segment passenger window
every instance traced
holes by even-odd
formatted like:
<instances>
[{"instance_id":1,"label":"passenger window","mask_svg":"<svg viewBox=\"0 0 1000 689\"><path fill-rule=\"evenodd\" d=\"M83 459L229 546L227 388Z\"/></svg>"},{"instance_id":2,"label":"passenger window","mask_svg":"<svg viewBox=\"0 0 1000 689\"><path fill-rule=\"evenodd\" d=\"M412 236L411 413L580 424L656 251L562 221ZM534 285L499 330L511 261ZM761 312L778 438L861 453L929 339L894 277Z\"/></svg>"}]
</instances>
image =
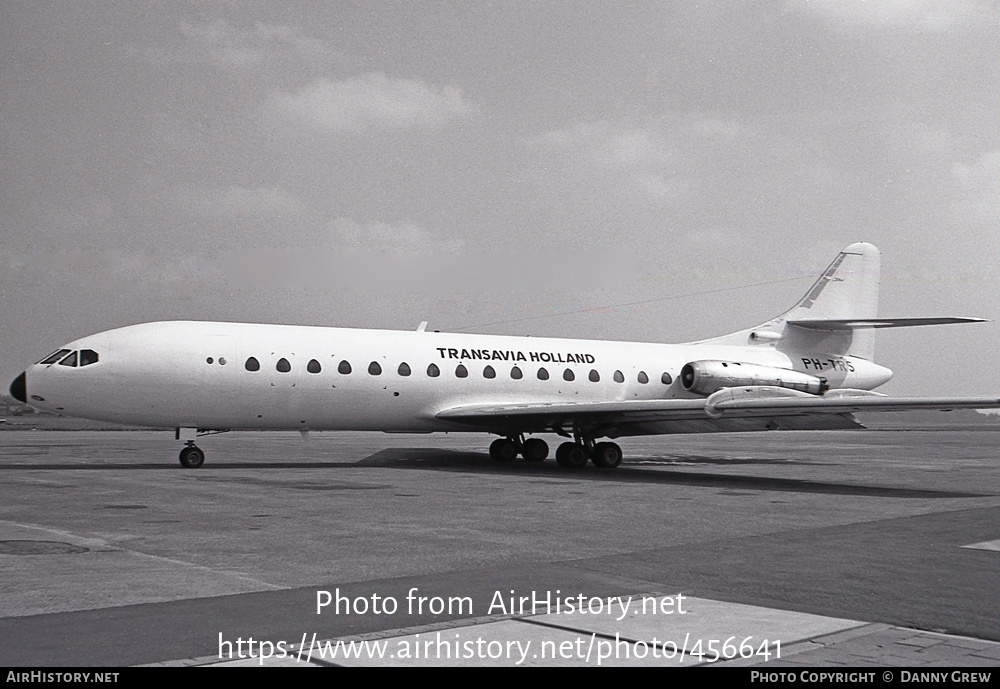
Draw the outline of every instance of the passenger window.
<instances>
[{"instance_id":1,"label":"passenger window","mask_svg":"<svg viewBox=\"0 0 1000 689\"><path fill-rule=\"evenodd\" d=\"M463 364L459 364L456 369L456 377L461 378L466 378L468 375L468 370Z\"/></svg>"},{"instance_id":2,"label":"passenger window","mask_svg":"<svg viewBox=\"0 0 1000 689\"><path fill-rule=\"evenodd\" d=\"M495 379L496 375L495 371L492 366L488 365L483 369L483 374L484 378L489 379Z\"/></svg>"},{"instance_id":3,"label":"passenger window","mask_svg":"<svg viewBox=\"0 0 1000 689\"><path fill-rule=\"evenodd\" d=\"M343 359L338 366L338 372L343 375L348 375L352 373L352 368L349 362Z\"/></svg>"},{"instance_id":4,"label":"passenger window","mask_svg":"<svg viewBox=\"0 0 1000 689\"><path fill-rule=\"evenodd\" d=\"M565 381L571 381L575 380L575 373L570 369L568 368L564 370L563 377Z\"/></svg>"},{"instance_id":5,"label":"passenger window","mask_svg":"<svg viewBox=\"0 0 1000 689\"><path fill-rule=\"evenodd\" d=\"M672 382L672 377L668 372L664 372L661 377L662 384L666 385L670 385Z\"/></svg>"},{"instance_id":6,"label":"passenger window","mask_svg":"<svg viewBox=\"0 0 1000 689\"><path fill-rule=\"evenodd\" d=\"M59 360L72 350L66 349L60 349L48 356L44 359L38 362L40 364L52 364Z\"/></svg>"},{"instance_id":7,"label":"passenger window","mask_svg":"<svg viewBox=\"0 0 1000 689\"><path fill-rule=\"evenodd\" d=\"M311 359L307 365L307 370L309 373L316 374L321 372L321 366L319 362L315 359Z\"/></svg>"},{"instance_id":8,"label":"passenger window","mask_svg":"<svg viewBox=\"0 0 1000 689\"><path fill-rule=\"evenodd\" d=\"M280 358L276 365L276 370L282 373L286 373L290 372L291 368L290 364L286 358Z\"/></svg>"},{"instance_id":9,"label":"passenger window","mask_svg":"<svg viewBox=\"0 0 1000 689\"><path fill-rule=\"evenodd\" d=\"M407 363L403 362L399 366L397 371L398 375L403 376L411 376L411 370Z\"/></svg>"},{"instance_id":10,"label":"passenger window","mask_svg":"<svg viewBox=\"0 0 1000 689\"><path fill-rule=\"evenodd\" d=\"M78 354L75 350L69 355L67 356L59 362L59 365L73 367L77 367L77 362Z\"/></svg>"},{"instance_id":11,"label":"passenger window","mask_svg":"<svg viewBox=\"0 0 1000 689\"><path fill-rule=\"evenodd\" d=\"M86 349L80 351L80 366L83 367L98 362L99 358L98 353L93 350Z\"/></svg>"},{"instance_id":12,"label":"passenger window","mask_svg":"<svg viewBox=\"0 0 1000 689\"><path fill-rule=\"evenodd\" d=\"M543 367L538 369L537 376L539 380L549 380L549 374L547 370Z\"/></svg>"},{"instance_id":13,"label":"passenger window","mask_svg":"<svg viewBox=\"0 0 1000 689\"><path fill-rule=\"evenodd\" d=\"M375 376L381 375L382 371L381 366L376 361L372 361L368 368L368 374Z\"/></svg>"},{"instance_id":14,"label":"passenger window","mask_svg":"<svg viewBox=\"0 0 1000 689\"><path fill-rule=\"evenodd\" d=\"M591 369L588 377L591 382L600 382L600 375L595 369Z\"/></svg>"},{"instance_id":15,"label":"passenger window","mask_svg":"<svg viewBox=\"0 0 1000 689\"><path fill-rule=\"evenodd\" d=\"M613 376L613 380L617 383L624 383L624 376L620 370L616 370Z\"/></svg>"},{"instance_id":16,"label":"passenger window","mask_svg":"<svg viewBox=\"0 0 1000 689\"><path fill-rule=\"evenodd\" d=\"M514 366L511 371L511 378L517 380L523 379L523 374L520 368L516 366Z\"/></svg>"},{"instance_id":17,"label":"passenger window","mask_svg":"<svg viewBox=\"0 0 1000 689\"><path fill-rule=\"evenodd\" d=\"M245 363L245 367L247 371L255 372L260 370L260 363L256 358L251 356L247 359Z\"/></svg>"},{"instance_id":18,"label":"passenger window","mask_svg":"<svg viewBox=\"0 0 1000 689\"><path fill-rule=\"evenodd\" d=\"M427 369L427 373L428 377L436 377L440 376L440 369L435 363L430 363Z\"/></svg>"},{"instance_id":19,"label":"passenger window","mask_svg":"<svg viewBox=\"0 0 1000 689\"><path fill-rule=\"evenodd\" d=\"M638 382L641 384L647 384L649 380L647 375L644 371L640 371L638 375Z\"/></svg>"}]
</instances>

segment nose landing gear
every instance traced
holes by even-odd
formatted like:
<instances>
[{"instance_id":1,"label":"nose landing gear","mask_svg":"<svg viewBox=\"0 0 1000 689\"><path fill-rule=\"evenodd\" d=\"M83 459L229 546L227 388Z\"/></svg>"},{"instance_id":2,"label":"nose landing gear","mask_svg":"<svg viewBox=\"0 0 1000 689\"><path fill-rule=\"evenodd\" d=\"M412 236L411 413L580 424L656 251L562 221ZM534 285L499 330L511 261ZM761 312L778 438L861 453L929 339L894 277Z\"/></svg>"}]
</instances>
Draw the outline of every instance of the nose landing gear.
<instances>
[{"instance_id":1,"label":"nose landing gear","mask_svg":"<svg viewBox=\"0 0 1000 689\"><path fill-rule=\"evenodd\" d=\"M200 468L204 463L205 459L205 455L204 451L197 447L193 441L188 441L187 446L180 451L179 458L180 464L186 468Z\"/></svg>"},{"instance_id":2,"label":"nose landing gear","mask_svg":"<svg viewBox=\"0 0 1000 689\"><path fill-rule=\"evenodd\" d=\"M206 435L211 435L225 433L229 431L225 429L200 429L192 427L179 427L175 429L175 439L183 441L187 444L180 452L179 457L180 464L186 468L199 468L205 463L205 452L195 445L196 438Z\"/></svg>"}]
</instances>

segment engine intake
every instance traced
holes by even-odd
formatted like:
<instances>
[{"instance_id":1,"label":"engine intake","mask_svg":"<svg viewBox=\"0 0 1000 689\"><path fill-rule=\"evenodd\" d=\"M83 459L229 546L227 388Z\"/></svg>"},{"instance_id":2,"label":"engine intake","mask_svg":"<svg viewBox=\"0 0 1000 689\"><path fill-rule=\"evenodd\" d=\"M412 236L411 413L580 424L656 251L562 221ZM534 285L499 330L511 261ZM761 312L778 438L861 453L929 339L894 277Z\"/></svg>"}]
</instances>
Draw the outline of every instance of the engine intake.
<instances>
[{"instance_id":1,"label":"engine intake","mask_svg":"<svg viewBox=\"0 0 1000 689\"><path fill-rule=\"evenodd\" d=\"M724 388L750 386L775 386L820 395L830 388L826 379L793 370L748 363L714 360L702 360L687 363L682 367L680 375L682 385L686 390L708 396Z\"/></svg>"}]
</instances>

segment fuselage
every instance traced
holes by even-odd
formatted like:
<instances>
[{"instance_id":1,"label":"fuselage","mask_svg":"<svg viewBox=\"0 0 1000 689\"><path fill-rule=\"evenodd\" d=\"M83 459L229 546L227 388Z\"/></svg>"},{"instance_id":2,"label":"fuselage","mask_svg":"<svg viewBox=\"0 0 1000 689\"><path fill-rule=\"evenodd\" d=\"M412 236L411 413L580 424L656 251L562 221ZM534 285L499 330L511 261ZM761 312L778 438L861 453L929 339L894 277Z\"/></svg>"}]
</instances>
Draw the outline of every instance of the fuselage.
<instances>
[{"instance_id":1,"label":"fuselage","mask_svg":"<svg viewBox=\"0 0 1000 689\"><path fill-rule=\"evenodd\" d=\"M34 363L25 373L26 401L40 409L78 417L145 426L234 429L366 430L425 432L469 429L435 417L438 412L461 405L643 400L699 397L681 386L679 371L689 362L703 360L733 361L822 375L830 388L872 389L890 379L892 371L860 358L817 351L794 352L764 345L665 344L488 335L213 322L174 321L139 324L95 334L64 345L66 352L90 352L85 366L82 353L72 365L58 361Z\"/></svg>"}]
</instances>

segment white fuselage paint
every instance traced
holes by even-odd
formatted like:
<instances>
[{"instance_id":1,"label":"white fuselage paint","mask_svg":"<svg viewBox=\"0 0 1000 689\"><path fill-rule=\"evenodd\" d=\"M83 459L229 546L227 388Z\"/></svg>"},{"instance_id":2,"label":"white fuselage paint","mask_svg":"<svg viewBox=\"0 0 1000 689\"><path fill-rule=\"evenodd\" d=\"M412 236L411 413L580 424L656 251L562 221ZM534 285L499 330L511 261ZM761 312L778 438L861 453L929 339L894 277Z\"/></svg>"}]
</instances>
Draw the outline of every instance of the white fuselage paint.
<instances>
[{"instance_id":1,"label":"white fuselage paint","mask_svg":"<svg viewBox=\"0 0 1000 689\"><path fill-rule=\"evenodd\" d=\"M684 363L709 359L744 362L813 373L802 361L829 359L825 352L783 352L771 345L663 344L446 333L231 323L178 321L140 324L99 333L64 345L71 350L91 349L99 353L99 362L85 367L34 364L26 373L29 402L39 409L85 418L147 426L234 429L366 430L409 432L471 430L434 417L441 410L463 405L639 400L700 397L684 390L678 378ZM822 371L831 388L873 389L890 379L892 371L862 359L840 355L833 358L851 363L852 370ZM249 356L257 359L261 369L251 372L244 366ZM282 374L275 367L282 357L290 363L290 371ZM348 361L353 371L347 376L337 371L341 361ZM310 359L321 364L318 374L306 371ZM438 365L441 376L428 377L428 365ZM520 381L510 377L515 364L524 372ZM468 369L468 378L455 376L459 363ZM538 380L538 368L548 369L549 380ZM379 364L381 375L369 374L371 361ZM410 366L410 376L398 374L401 362ZM487 364L495 369L496 378L483 377ZM671 385L660 382L664 371L672 377ZM621 371L626 382L614 382L614 372ZM567 368L575 374L573 382L563 379ZM649 383L638 382L639 372L646 372ZM590 381L591 369L599 373L599 382Z\"/></svg>"}]
</instances>

